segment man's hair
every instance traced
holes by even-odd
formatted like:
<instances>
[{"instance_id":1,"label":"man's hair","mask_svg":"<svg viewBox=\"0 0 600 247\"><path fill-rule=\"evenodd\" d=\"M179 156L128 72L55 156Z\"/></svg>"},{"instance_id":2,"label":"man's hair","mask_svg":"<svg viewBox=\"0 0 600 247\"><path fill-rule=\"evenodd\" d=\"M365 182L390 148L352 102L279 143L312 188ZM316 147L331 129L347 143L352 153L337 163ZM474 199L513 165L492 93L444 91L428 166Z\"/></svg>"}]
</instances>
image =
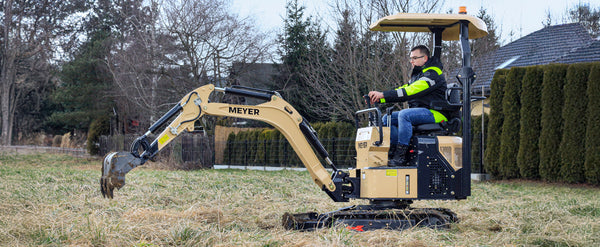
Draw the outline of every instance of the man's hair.
<instances>
[{"instance_id":1,"label":"man's hair","mask_svg":"<svg viewBox=\"0 0 600 247\"><path fill-rule=\"evenodd\" d=\"M413 47L411 50L411 52L417 50L419 50L421 54L425 55L429 58L431 57L430 54L430 52L428 48L424 45L420 45Z\"/></svg>"}]
</instances>

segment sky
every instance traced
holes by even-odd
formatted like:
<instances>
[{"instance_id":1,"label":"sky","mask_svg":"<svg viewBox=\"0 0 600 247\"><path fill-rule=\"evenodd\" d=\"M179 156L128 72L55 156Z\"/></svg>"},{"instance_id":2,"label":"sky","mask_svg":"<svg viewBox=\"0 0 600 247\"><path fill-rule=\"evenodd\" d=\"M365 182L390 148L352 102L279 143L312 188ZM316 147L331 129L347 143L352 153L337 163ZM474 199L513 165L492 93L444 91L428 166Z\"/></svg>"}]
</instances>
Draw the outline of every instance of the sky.
<instances>
[{"instance_id":1,"label":"sky","mask_svg":"<svg viewBox=\"0 0 600 247\"><path fill-rule=\"evenodd\" d=\"M580 2L587 3L591 3L591 6L596 8L600 6L600 2L596 0L580 1L582 0L445 0L445 3L440 12L445 13L452 8L456 14L459 6L467 6L468 13L475 16L482 5L496 22L498 28L501 32L503 43L507 43L544 27L542 23L546 18L548 10L554 18L553 24L557 24L558 19L566 14L566 10ZM285 4L286 0L232 0L232 10L237 11L240 16L253 18L263 31L270 31L276 34L282 27L285 14ZM329 1L319 0L298 0L298 2L306 7L305 14L310 15L323 17L329 15ZM510 36L511 30L514 34Z\"/></svg>"}]
</instances>

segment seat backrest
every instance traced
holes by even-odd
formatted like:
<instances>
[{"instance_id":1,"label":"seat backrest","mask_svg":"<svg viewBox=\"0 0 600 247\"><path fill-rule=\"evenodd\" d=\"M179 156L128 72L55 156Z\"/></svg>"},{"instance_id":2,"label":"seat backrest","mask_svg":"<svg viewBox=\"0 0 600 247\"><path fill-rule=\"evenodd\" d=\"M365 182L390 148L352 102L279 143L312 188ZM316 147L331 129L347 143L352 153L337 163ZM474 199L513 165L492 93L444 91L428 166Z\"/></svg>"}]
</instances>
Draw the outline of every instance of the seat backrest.
<instances>
[{"instance_id":1,"label":"seat backrest","mask_svg":"<svg viewBox=\"0 0 600 247\"><path fill-rule=\"evenodd\" d=\"M462 99L462 87L457 83L452 83L447 85L446 96L449 104L453 106L462 106L461 97Z\"/></svg>"},{"instance_id":2,"label":"seat backrest","mask_svg":"<svg viewBox=\"0 0 600 247\"><path fill-rule=\"evenodd\" d=\"M458 133L461 129L462 125L462 121L459 117L456 117L452 118L448 121L440 123L440 124L444 130L448 133Z\"/></svg>"},{"instance_id":3,"label":"seat backrest","mask_svg":"<svg viewBox=\"0 0 600 247\"><path fill-rule=\"evenodd\" d=\"M414 134L417 135L423 134L428 135L448 135L457 133L460 131L462 123L459 112L462 106L462 98L463 88L457 83L452 83L447 85L446 96L447 102L437 102L432 105L433 110L443 110L453 112L453 113L449 120L438 124L426 124L414 126Z\"/></svg>"}]
</instances>

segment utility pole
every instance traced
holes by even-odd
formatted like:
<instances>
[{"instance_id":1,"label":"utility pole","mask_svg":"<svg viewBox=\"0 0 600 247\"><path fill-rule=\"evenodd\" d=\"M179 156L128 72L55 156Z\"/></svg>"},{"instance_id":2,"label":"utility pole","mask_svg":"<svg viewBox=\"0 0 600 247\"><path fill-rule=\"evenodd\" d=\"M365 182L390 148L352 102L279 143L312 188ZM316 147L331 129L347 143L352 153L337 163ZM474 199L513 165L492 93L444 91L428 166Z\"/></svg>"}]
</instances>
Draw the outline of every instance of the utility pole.
<instances>
[{"instance_id":1,"label":"utility pole","mask_svg":"<svg viewBox=\"0 0 600 247\"><path fill-rule=\"evenodd\" d=\"M484 153L485 129L484 130L485 124L484 125L485 120L485 116L484 118L485 113L484 96L484 85L482 85L482 108L481 127L481 159L479 172L482 174L483 174L484 159Z\"/></svg>"},{"instance_id":2,"label":"utility pole","mask_svg":"<svg viewBox=\"0 0 600 247\"><path fill-rule=\"evenodd\" d=\"M471 179L477 181L485 181L490 179L490 175L484 173L484 153L485 143L484 145L485 139L485 101L484 103L485 95L485 88L482 84L481 90L482 89L481 95L480 100L481 98L481 108L482 106L481 115L481 134L480 138L481 142L480 147L480 165L478 170L477 173L472 173L471 175Z\"/></svg>"}]
</instances>

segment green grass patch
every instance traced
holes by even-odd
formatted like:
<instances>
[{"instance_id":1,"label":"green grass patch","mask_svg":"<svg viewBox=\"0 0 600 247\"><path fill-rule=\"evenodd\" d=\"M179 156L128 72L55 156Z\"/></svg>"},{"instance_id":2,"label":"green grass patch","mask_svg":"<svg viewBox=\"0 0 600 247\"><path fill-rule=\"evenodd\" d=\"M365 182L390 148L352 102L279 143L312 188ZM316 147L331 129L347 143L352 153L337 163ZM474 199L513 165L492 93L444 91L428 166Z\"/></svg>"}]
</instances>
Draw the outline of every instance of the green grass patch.
<instances>
[{"instance_id":1,"label":"green grass patch","mask_svg":"<svg viewBox=\"0 0 600 247\"><path fill-rule=\"evenodd\" d=\"M341 226L309 232L287 231L280 225L282 215L286 212L296 213L312 211L325 212L353 204L369 203L362 200L345 203L334 203L312 181L308 172L284 171L271 172L239 170L213 170L173 171L139 167L128 174L126 186L116 192L113 200L103 199L99 191L101 159L80 159L62 155L23 155L19 156L0 156L0 243L9 246L23 245L62 246L66 245L83 246L215 246L288 246L292 245L333 246L442 246L455 245L470 246L519 245L554 246L594 246L600 244L600 189L595 187L578 186L521 181L502 181L473 183L472 197L461 201L416 201L414 207L445 207L457 213L461 221L447 230L435 230L424 228L410 229L402 232L382 230L360 233L351 231Z\"/></svg>"}]
</instances>

